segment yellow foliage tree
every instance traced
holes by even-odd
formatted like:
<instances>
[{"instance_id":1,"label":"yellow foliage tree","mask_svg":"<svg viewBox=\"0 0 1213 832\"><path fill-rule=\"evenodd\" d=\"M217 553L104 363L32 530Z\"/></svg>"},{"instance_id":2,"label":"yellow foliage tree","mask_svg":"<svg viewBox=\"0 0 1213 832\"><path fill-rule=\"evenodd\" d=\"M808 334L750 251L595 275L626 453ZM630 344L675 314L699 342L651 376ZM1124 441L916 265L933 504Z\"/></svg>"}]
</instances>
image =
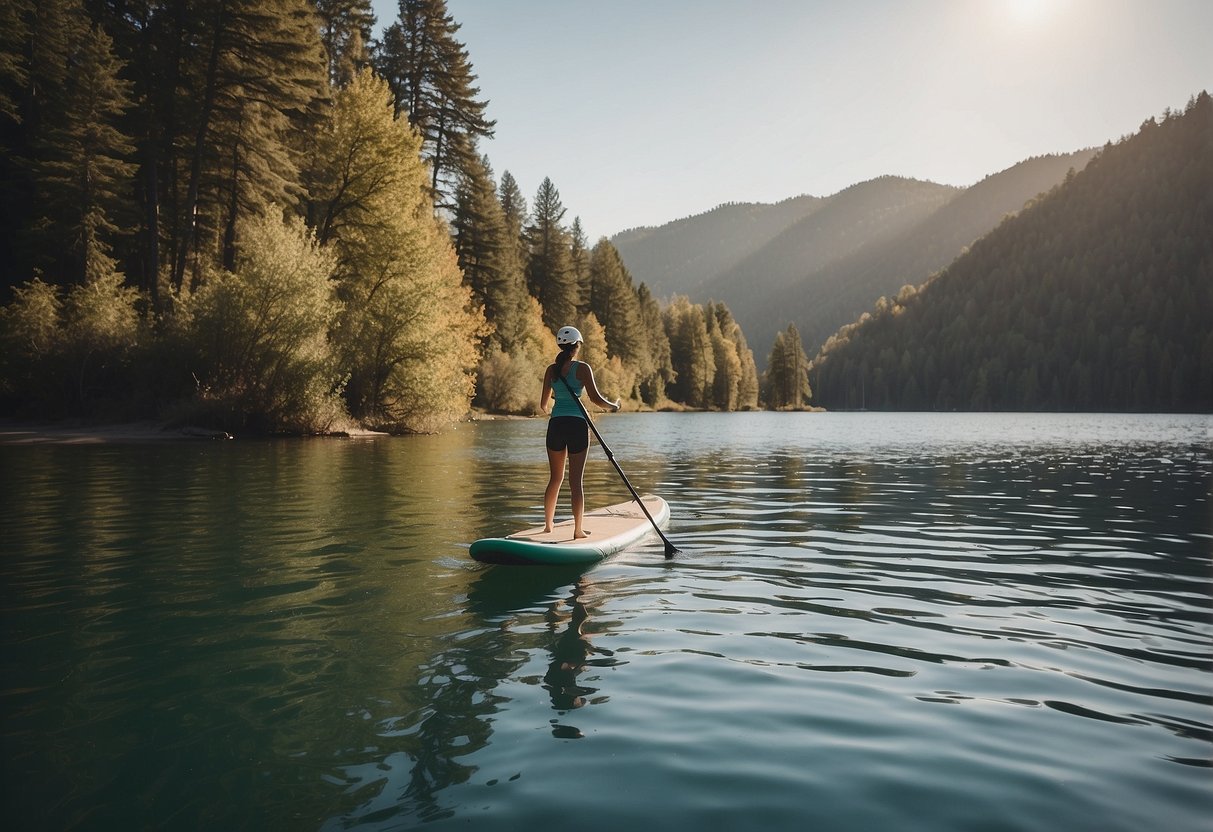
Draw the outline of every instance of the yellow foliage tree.
<instances>
[{"instance_id":1,"label":"yellow foliage tree","mask_svg":"<svg viewBox=\"0 0 1213 832\"><path fill-rule=\"evenodd\" d=\"M515 413L538 413L543 372L556 351L551 333L543 324L541 307L533 297L526 296L522 314L517 317L517 325L509 335L508 345L500 332L490 338L488 348L479 369L480 383L480 394L486 406L493 410Z\"/></svg>"},{"instance_id":2,"label":"yellow foliage tree","mask_svg":"<svg viewBox=\"0 0 1213 832\"><path fill-rule=\"evenodd\" d=\"M198 292L181 305L180 315L197 359L193 368L199 384L195 415L225 428L323 432L342 416L340 403L333 392L338 380L326 335L333 315L329 279L334 265L331 253L319 250L313 236L299 219L284 225L280 214L252 216L241 224L242 250L233 271L211 270Z\"/></svg>"},{"instance_id":3,"label":"yellow foliage tree","mask_svg":"<svg viewBox=\"0 0 1213 832\"><path fill-rule=\"evenodd\" d=\"M484 316L471 308L470 290L464 286L446 225L435 216L428 188L428 172L419 155L420 140L405 120L396 118L388 85L365 69L336 94L328 124L317 143L312 176L312 215L320 241L337 252L336 284L339 309L331 336L340 367L347 376L346 399L352 415L367 424L395 432L432 432L465 415L472 396L479 338L484 332Z\"/></svg>"},{"instance_id":4,"label":"yellow foliage tree","mask_svg":"<svg viewBox=\"0 0 1213 832\"><path fill-rule=\"evenodd\" d=\"M635 370L625 366L618 356L608 358L608 351L605 330L593 313L587 313L579 326L585 342L578 358L589 364L594 372L596 385L605 398L612 399L628 395L635 385L636 377Z\"/></svg>"}]
</instances>

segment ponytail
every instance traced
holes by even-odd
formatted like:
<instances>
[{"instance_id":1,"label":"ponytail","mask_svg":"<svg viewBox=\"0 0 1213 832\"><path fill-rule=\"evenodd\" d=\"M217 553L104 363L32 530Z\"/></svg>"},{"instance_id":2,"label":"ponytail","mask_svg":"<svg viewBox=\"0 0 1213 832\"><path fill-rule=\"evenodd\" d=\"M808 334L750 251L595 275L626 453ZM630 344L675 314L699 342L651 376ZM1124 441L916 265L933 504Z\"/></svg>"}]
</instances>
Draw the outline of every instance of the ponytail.
<instances>
[{"instance_id":1,"label":"ponytail","mask_svg":"<svg viewBox=\"0 0 1213 832\"><path fill-rule=\"evenodd\" d=\"M554 362L557 376L563 375L564 366L571 359L572 354L576 347L576 344L570 344L560 346L560 352L556 357Z\"/></svg>"}]
</instances>

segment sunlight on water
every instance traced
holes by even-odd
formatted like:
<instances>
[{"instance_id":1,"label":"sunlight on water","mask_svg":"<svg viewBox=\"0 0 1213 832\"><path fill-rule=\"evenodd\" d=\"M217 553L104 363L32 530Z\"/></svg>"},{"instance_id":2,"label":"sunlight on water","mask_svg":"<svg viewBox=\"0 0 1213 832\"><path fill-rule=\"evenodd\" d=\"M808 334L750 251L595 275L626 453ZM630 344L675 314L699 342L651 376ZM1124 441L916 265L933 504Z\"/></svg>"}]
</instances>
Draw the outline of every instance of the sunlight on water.
<instances>
[{"instance_id":1,"label":"sunlight on water","mask_svg":"<svg viewBox=\"0 0 1213 832\"><path fill-rule=\"evenodd\" d=\"M1213 807L1209 772L1213 735L1209 417L759 413L620 415L598 424L634 485L670 499L678 557L668 562L655 541L583 570L480 566L466 557L467 542L535 522L545 473L541 421L485 422L417 439L2 448L4 803L19 828L398 829L416 825L511 829L568 820L587 830L658 824L677 829L1201 829ZM598 448L586 480L592 506L627 497Z\"/></svg>"}]
</instances>

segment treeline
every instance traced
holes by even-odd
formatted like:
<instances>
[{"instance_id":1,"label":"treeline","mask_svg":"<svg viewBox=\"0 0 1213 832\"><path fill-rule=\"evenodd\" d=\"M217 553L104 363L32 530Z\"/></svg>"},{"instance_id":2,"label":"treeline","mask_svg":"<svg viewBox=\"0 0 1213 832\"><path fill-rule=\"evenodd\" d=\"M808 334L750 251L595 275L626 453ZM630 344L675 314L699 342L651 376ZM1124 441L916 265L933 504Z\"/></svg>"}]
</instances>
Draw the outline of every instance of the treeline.
<instances>
[{"instance_id":1,"label":"treeline","mask_svg":"<svg viewBox=\"0 0 1213 832\"><path fill-rule=\"evenodd\" d=\"M567 225L557 189L546 179L529 207L508 171L498 184L476 144L493 133L470 60L443 0L401 0L399 18L373 43L370 0L140 0L119 4L74 0L7 0L0 9L0 257L10 298L0 317L0 398L6 411L31 416L169 417L237 429L324 431L352 422L395 431L426 431L463 416L472 397L485 407L526 413L535 407L542 370L554 351L553 328L576 321L604 390L653 406L755 407L759 396L753 357L727 307L676 300L662 308L643 285L637 287L608 240L590 247L577 219Z\"/></svg>"},{"instance_id":2,"label":"treeline","mask_svg":"<svg viewBox=\"0 0 1213 832\"><path fill-rule=\"evenodd\" d=\"M1106 146L1084 169L996 228L944 271L917 288L906 286L895 299L881 298L874 311L842 329L826 343L809 368L817 403L832 408L960 410L1212 411L1213 398L1213 198L1213 99L1203 91L1180 113L1168 111L1160 121L1147 120L1136 135Z\"/></svg>"},{"instance_id":3,"label":"treeline","mask_svg":"<svg viewBox=\"0 0 1213 832\"><path fill-rule=\"evenodd\" d=\"M491 323L483 339L476 403L491 410L528 413L538 408L539 379L554 356L553 330L575 320L586 341L581 357L594 367L599 388L652 408L675 406L728 410L758 407L759 387L755 361L741 330L724 304L696 305L679 296L662 306L643 284L636 286L613 243L603 237L591 249L577 220L565 225L566 208L550 178L542 182L530 208L508 170L495 184L487 159L481 159L463 179L456 195L453 217L454 245L476 309Z\"/></svg>"}]
</instances>

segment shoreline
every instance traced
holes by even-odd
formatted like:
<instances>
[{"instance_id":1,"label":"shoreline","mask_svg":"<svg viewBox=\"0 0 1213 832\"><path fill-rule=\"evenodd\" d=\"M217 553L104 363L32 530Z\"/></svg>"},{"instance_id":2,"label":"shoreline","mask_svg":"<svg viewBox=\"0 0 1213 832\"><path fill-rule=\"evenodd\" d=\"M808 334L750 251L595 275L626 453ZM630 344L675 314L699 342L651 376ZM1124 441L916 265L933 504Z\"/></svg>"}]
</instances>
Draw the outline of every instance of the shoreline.
<instances>
[{"instance_id":1,"label":"shoreline","mask_svg":"<svg viewBox=\"0 0 1213 832\"><path fill-rule=\"evenodd\" d=\"M357 427L353 427L324 434L253 434L233 436L223 431L195 426L176 426L153 420L143 420L114 423L92 423L84 420L44 421L0 417L0 445L66 445L129 444L172 441L216 441L240 439L257 440L280 438L305 439L361 439L393 436L386 432ZM536 415L493 413L474 408L455 424L494 421L525 421L544 417ZM663 408L655 410L638 410L633 412L710 412L679 408Z\"/></svg>"},{"instance_id":2,"label":"shoreline","mask_svg":"<svg viewBox=\"0 0 1213 832\"><path fill-rule=\"evenodd\" d=\"M222 431L193 426L171 426L157 421L143 421L98 424L67 422L43 422L0 419L0 445L63 445L126 444L171 441L216 441L231 440L236 438ZM363 429L351 429L317 437L300 436L291 438L364 438L386 436L390 434ZM275 437L257 436L252 438L262 439Z\"/></svg>"},{"instance_id":3,"label":"shoreline","mask_svg":"<svg viewBox=\"0 0 1213 832\"><path fill-rule=\"evenodd\" d=\"M393 436L387 432L358 427L349 427L326 434L253 434L234 436L223 431L196 426L177 426L153 420L141 420L112 423L95 423L84 420L46 421L0 417L0 445L62 445L129 444L171 441L218 441L239 439L258 440L281 438L300 439L361 439ZM513 420L526 420L534 417L511 414L496 414L474 410L458 422Z\"/></svg>"}]
</instances>

